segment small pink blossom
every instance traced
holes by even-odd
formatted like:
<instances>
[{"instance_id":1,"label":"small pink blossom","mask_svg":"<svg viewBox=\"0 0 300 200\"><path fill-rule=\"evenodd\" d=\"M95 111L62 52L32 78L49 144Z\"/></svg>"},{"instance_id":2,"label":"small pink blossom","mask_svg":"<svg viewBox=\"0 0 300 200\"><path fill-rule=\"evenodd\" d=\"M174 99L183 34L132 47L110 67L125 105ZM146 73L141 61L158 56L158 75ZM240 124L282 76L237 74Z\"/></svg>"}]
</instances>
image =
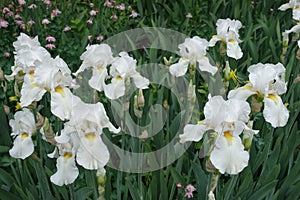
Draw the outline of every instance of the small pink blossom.
<instances>
[{"instance_id":1,"label":"small pink blossom","mask_svg":"<svg viewBox=\"0 0 300 200\"><path fill-rule=\"evenodd\" d=\"M32 4L27 7L30 9L36 9L37 7L37 5L36 4Z\"/></svg>"},{"instance_id":2,"label":"small pink blossom","mask_svg":"<svg viewBox=\"0 0 300 200\"><path fill-rule=\"evenodd\" d=\"M15 17L15 19L21 19L22 17L18 14L16 14Z\"/></svg>"},{"instance_id":3,"label":"small pink blossom","mask_svg":"<svg viewBox=\"0 0 300 200\"><path fill-rule=\"evenodd\" d=\"M182 188L182 184L180 183L179 183L175 186L178 188Z\"/></svg>"},{"instance_id":4,"label":"small pink blossom","mask_svg":"<svg viewBox=\"0 0 300 200\"><path fill-rule=\"evenodd\" d=\"M138 15L138 13L134 11L133 10L130 16L132 18L136 18Z\"/></svg>"},{"instance_id":5,"label":"small pink blossom","mask_svg":"<svg viewBox=\"0 0 300 200\"><path fill-rule=\"evenodd\" d=\"M9 23L5 20L1 18L0 19L0 28L7 28Z\"/></svg>"},{"instance_id":6,"label":"small pink blossom","mask_svg":"<svg viewBox=\"0 0 300 200\"><path fill-rule=\"evenodd\" d=\"M93 24L93 20L92 19L88 19L90 20L86 20L88 21L86 22L88 25L92 25Z\"/></svg>"},{"instance_id":7,"label":"small pink blossom","mask_svg":"<svg viewBox=\"0 0 300 200\"><path fill-rule=\"evenodd\" d=\"M47 36L45 40L48 42L55 42L56 41L55 37L51 36Z\"/></svg>"},{"instance_id":8,"label":"small pink blossom","mask_svg":"<svg viewBox=\"0 0 300 200\"><path fill-rule=\"evenodd\" d=\"M45 47L52 50L53 49L55 49L57 47L53 44L46 44Z\"/></svg>"},{"instance_id":9,"label":"small pink blossom","mask_svg":"<svg viewBox=\"0 0 300 200\"><path fill-rule=\"evenodd\" d=\"M113 8L114 7L112 2L111 2L108 0L106 0L104 4L104 6L106 6L110 8Z\"/></svg>"},{"instance_id":10,"label":"small pink blossom","mask_svg":"<svg viewBox=\"0 0 300 200\"><path fill-rule=\"evenodd\" d=\"M88 35L88 40L91 40L92 39L92 35Z\"/></svg>"},{"instance_id":11,"label":"small pink blossom","mask_svg":"<svg viewBox=\"0 0 300 200\"><path fill-rule=\"evenodd\" d=\"M121 10L125 10L125 6L123 2L122 4L115 6L115 8Z\"/></svg>"},{"instance_id":12,"label":"small pink blossom","mask_svg":"<svg viewBox=\"0 0 300 200\"><path fill-rule=\"evenodd\" d=\"M20 23L20 28L24 30L26 29L26 26L23 22L21 25Z\"/></svg>"},{"instance_id":13,"label":"small pink blossom","mask_svg":"<svg viewBox=\"0 0 300 200\"><path fill-rule=\"evenodd\" d=\"M8 52L5 52L4 55L4 57L10 57L12 55Z\"/></svg>"},{"instance_id":14,"label":"small pink blossom","mask_svg":"<svg viewBox=\"0 0 300 200\"><path fill-rule=\"evenodd\" d=\"M32 25L36 23L31 19L28 21L28 25Z\"/></svg>"},{"instance_id":15,"label":"small pink blossom","mask_svg":"<svg viewBox=\"0 0 300 200\"><path fill-rule=\"evenodd\" d=\"M272 8L270 8L270 12L273 12L275 10Z\"/></svg>"},{"instance_id":16,"label":"small pink blossom","mask_svg":"<svg viewBox=\"0 0 300 200\"><path fill-rule=\"evenodd\" d=\"M61 11L60 10L56 8L57 9L52 10L51 14L51 18L53 18L59 15L60 13L61 15Z\"/></svg>"},{"instance_id":17,"label":"small pink blossom","mask_svg":"<svg viewBox=\"0 0 300 200\"><path fill-rule=\"evenodd\" d=\"M187 13L186 18L193 18L193 17L191 13Z\"/></svg>"},{"instance_id":18,"label":"small pink blossom","mask_svg":"<svg viewBox=\"0 0 300 200\"><path fill-rule=\"evenodd\" d=\"M99 37L98 35L96 39L99 41L102 41L104 38L102 35L99 35Z\"/></svg>"},{"instance_id":19,"label":"small pink blossom","mask_svg":"<svg viewBox=\"0 0 300 200\"><path fill-rule=\"evenodd\" d=\"M14 15L15 14L11 11L10 11L5 14L5 18L8 18Z\"/></svg>"},{"instance_id":20,"label":"small pink blossom","mask_svg":"<svg viewBox=\"0 0 300 200\"><path fill-rule=\"evenodd\" d=\"M44 0L43 3L47 5L51 5L51 3L52 5L51 0Z\"/></svg>"},{"instance_id":21,"label":"small pink blossom","mask_svg":"<svg viewBox=\"0 0 300 200\"><path fill-rule=\"evenodd\" d=\"M98 11L99 10L92 10L88 13L92 16L97 15Z\"/></svg>"},{"instance_id":22,"label":"small pink blossom","mask_svg":"<svg viewBox=\"0 0 300 200\"><path fill-rule=\"evenodd\" d=\"M51 21L47 19L43 19L42 22L42 24L50 24L51 22Z\"/></svg>"},{"instance_id":23,"label":"small pink blossom","mask_svg":"<svg viewBox=\"0 0 300 200\"><path fill-rule=\"evenodd\" d=\"M24 0L18 0L19 5L25 5L26 3L26 1Z\"/></svg>"},{"instance_id":24,"label":"small pink blossom","mask_svg":"<svg viewBox=\"0 0 300 200\"><path fill-rule=\"evenodd\" d=\"M70 26L66 26L63 30L65 32L66 32L72 29L71 28Z\"/></svg>"},{"instance_id":25,"label":"small pink blossom","mask_svg":"<svg viewBox=\"0 0 300 200\"><path fill-rule=\"evenodd\" d=\"M6 7L4 7L2 11L3 13L4 14L11 11L10 10L10 9Z\"/></svg>"},{"instance_id":26,"label":"small pink blossom","mask_svg":"<svg viewBox=\"0 0 300 200\"><path fill-rule=\"evenodd\" d=\"M194 186L190 184L186 186L185 191L185 197L190 198L194 197L193 196L193 192L196 190Z\"/></svg>"},{"instance_id":27,"label":"small pink blossom","mask_svg":"<svg viewBox=\"0 0 300 200\"><path fill-rule=\"evenodd\" d=\"M118 19L118 16L115 14L111 16L110 19Z\"/></svg>"},{"instance_id":28,"label":"small pink blossom","mask_svg":"<svg viewBox=\"0 0 300 200\"><path fill-rule=\"evenodd\" d=\"M15 23L19 25L23 24L23 21L21 20L15 20Z\"/></svg>"}]
</instances>

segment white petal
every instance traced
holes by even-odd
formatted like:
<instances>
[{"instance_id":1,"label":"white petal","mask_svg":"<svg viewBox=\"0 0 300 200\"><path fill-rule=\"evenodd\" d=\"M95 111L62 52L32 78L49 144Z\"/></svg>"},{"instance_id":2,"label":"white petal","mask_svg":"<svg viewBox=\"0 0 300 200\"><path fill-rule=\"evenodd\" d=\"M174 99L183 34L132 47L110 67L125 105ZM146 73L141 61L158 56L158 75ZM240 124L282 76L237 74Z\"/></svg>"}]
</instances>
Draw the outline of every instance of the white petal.
<instances>
[{"instance_id":1,"label":"white petal","mask_svg":"<svg viewBox=\"0 0 300 200\"><path fill-rule=\"evenodd\" d=\"M178 63L171 65L169 69L171 74L177 77L185 75L185 72L186 74L188 68L189 60L185 59L183 59L181 58Z\"/></svg>"},{"instance_id":2,"label":"white petal","mask_svg":"<svg viewBox=\"0 0 300 200\"><path fill-rule=\"evenodd\" d=\"M234 136L234 135L230 138L225 137L222 133L218 138L216 142L216 145L211 153L210 158L210 159L212 163L220 172L220 173L224 174L225 172L229 174L237 174L243 170L248 164L249 157L249 153L248 152L244 150L244 147L239 136Z\"/></svg>"},{"instance_id":3,"label":"white petal","mask_svg":"<svg viewBox=\"0 0 300 200\"><path fill-rule=\"evenodd\" d=\"M56 166L57 168L57 172L50 177L51 182L59 186L66 185L73 183L77 177L79 173L78 169L76 166L75 162L74 155L73 155L70 157L66 155L64 156L62 156L58 157Z\"/></svg>"},{"instance_id":4,"label":"white petal","mask_svg":"<svg viewBox=\"0 0 300 200\"><path fill-rule=\"evenodd\" d=\"M142 76L138 73L136 73L131 76L132 77L135 84L137 88L144 89L148 88L149 82L150 81L146 78Z\"/></svg>"},{"instance_id":5,"label":"white petal","mask_svg":"<svg viewBox=\"0 0 300 200\"><path fill-rule=\"evenodd\" d=\"M232 58L236 59L236 60L241 58L243 55L243 53L237 41L232 41L234 42L227 42L227 55Z\"/></svg>"},{"instance_id":6,"label":"white petal","mask_svg":"<svg viewBox=\"0 0 300 200\"><path fill-rule=\"evenodd\" d=\"M86 169L96 169L104 167L107 163L109 159L109 154L108 150L106 146L103 142L100 136L96 134L92 137L94 138L89 138L85 136L80 139L81 143L79 148L78 149L76 157L77 163L82 166Z\"/></svg>"},{"instance_id":7,"label":"white petal","mask_svg":"<svg viewBox=\"0 0 300 200\"><path fill-rule=\"evenodd\" d=\"M297 21L300 21L300 12L299 8L295 8L297 9L293 9L292 16L293 14L293 19Z\"/></svg>"},{"instance_id":8,"label":"white petal","mask_svg":"<svg viewBox=\"0 0 300 200\"><path fill-rule=\"evenodd\" d=\"M289 4L291 3L286 3L282 5L278 8L278 9L282 11L284 11L290 8L291 8L293 7Z\"/></svg>"},{"instance_id":9,"label":"white petal","mask_svg":"<svg viewBox=\"0 0 300 200\"><path fill-rule=\"evenodd\" d=\"M224 122L227 110L225 101L222 96L212 96L206 104L204 108L205 121L208 126L209 124L209 128L216 130L214 129L216 129Z\"/></svg>"},{"instance_id":10,"label":"white petal","mask_svg":"<svg viewBox=\"0 0 300 200\"><path fill-rule=\"evenodd\" d=\"M125 81L122 77L121 80L118 80L118 78L113 78L110 84L104 86L104 92L106 96L110 99L116 99L124 95L125 93L125 85L124 81Z\"/></svg>"},{"instance_id":11,"label":"white petal","mask_svg":"<svg viewBox=\"0 0 300 200\"><path fill-rule=\"evenodd\" d=\"M287 34L292 33L290 32L299 33L300 31L300 24L298 24L294 26L289 30L285 31Z\"/></svg>"},{"instance_id":12,"label":"white petal","mask_svg":"<svg viewBox=\"0 0 300 200\"><path fill-rule=\"evenodd\" d=\"M58 88L60 89L56 89L56 91L51 91L51 112L56 116L60 118L61 120L70 119L71 116L72 106L78 102L79 101L80 101L79 97L73 95L69 88Z\"/></svg>"},{"instance_id":13,"label":"white petal","mask_svg":"<svg viewBox=\"0 0 300 200\"><path fill-rule=\"evenodd\" d=\"M10 156L14 157L15 158L19 158L24 159L31 155L33 153L34 149L34 145L30 134L25 133L17 136L14 141L13 147L9 151Z\"/></svg>"},{"instance_id":14,"label":"white petal","mask_svg":"<svg viewBox=\"0 0 300 200\"><path fill-rule=\"evenodd\" d=\"M195 125L191 124L187 124L184 128L183 134L181 134L179 135L180 141L180 143L183 143L189 141L198 141L202 139L203 135L207 130L207 126L204 124L197 124Z\"/></svg>"},{"instance_id":15,"label":"white petal","mask_svg":"<svg viewBox=\"0 0 300 200\"><path fill-rule=\"evenodd\" d=\"M89 79L89 84L90 86L98 91L103 91L105 83L105 80L108 75L106 67L105 69L99 68L101 69L93 69L93 74L90 80Z\"/></svg>"},{"instance_id":16,"label":"white petal","mask_svg":"<svg viewBox=\"0 0 300 200\"><path fill-rule=\"evenodd\" d=\"M25 132L26 133L30 134L30 135L35 132L36 128L34 116L32 112L29 109L25 108L21 111L19 111L15 113L14 118L9 121L9 124L12 128L14 135L19 135Z\"/></svg>"},{"instance_id":17,"label":"white petal","mask_svg":"<svg viewBox=\"0 0 300 200\"><path fill-rule=\"evenodd\" d=\"M230 99L234 99L247 100L249 96L250 96L256 93L257 92L252 91L252 86L250 85L245 85L245 86L237 88L237 89L229 91L228 98Z\"/></svg>"},{"instance_id":18,"label":"white petal","mask_svg":"<svg viewBox=\"0 0 300 200\"><path fill-rule=\"evenodd\" d=\"M30 105L33 101L37 101L41 100L42 96L46 93L46 90L38 86L37 85L33 77L30 76L32 75L26 74L24 78L24 82L22 86L21 93L20 103L21 107L24 107Z\"/></svg>"},{"instance_id":19,"label":"white petal","mask_svg":"<svg viewBox=\"0 0 300 200\"><path fill-rule=\"evenodd\" d=\"M227 109L229 111L227 115L226 116L226 121L228 122L232 122L241 121L245 123L249 120L249 116L250 112L251 111L250 106L246 101L237 99L228 99L230 100L226 101Z\"/></svg>"},{"instance_id":20,"label":"white petal","mask_svg":"<svg viewBox=\"0 0 300 200\"><path fill-rule=\"evenodd\" d=\"M280 97L276 95L270 95L266 98L264 98L264 106L263 115L266 121L270 123L274 128L278 127L282 127L286 125L287 122L289 117L289 113L287 109L284 105Z\"/></svg>"},{"instance_id":21,"label":"white petal","mask_svg":"<svg viewBox=\"0 0 300 200\"><path fill-rule=\"evenodd\" d=\"M201 56L200 59L197 60L199 65L199 69L202 71L205 71L211 73L213 76L218 70L219 69L215 66L211 65L208 58L204 56Z\"/></svg>"},{"instance_id":22,"label":"white petal","mask_svg":"<svg viewBox=\"0 0 300 200\"><path fill-rule=\"evenodd\" d=\"M207 46L211 47L215 46L216 43L222 39L218 36L216 35L214 35L209 42L209 45Z\"/></svg>"}]
</instances>

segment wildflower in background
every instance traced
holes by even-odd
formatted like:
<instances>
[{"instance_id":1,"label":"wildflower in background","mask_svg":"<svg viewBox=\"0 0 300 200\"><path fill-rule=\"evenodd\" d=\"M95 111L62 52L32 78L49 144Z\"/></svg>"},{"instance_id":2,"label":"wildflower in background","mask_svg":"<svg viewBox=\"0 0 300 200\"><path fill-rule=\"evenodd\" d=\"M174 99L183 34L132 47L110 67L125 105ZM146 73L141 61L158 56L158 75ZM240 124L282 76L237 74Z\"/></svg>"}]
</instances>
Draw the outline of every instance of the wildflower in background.
<instances>
[{"instance_id":1,"label":"wildflower in background","mask_svg":"<svg viewBox=\"0 0 300 200\"><path fill-rule=\"evenodd\" d=\"M110 7L111 8L112 7L112 3L108 0L106 0L104 4L104 6Z\"/></svg>"},{"instance_id":2,"label":"wildflower in background","mask_svg":"<svg viewBox=\"0 0 300 200\"><path fill-rule=\"evenodd\" d=\"M5 14L5 18L7 18L13 16L14 14L9 8L5 7L3 10L3 14Z\"/></svg>"},{"instance_id":3,"label":"wildflower in background","mask_svg":"<svg viewBox=\"0 0 300 200\"><path fill-rule=\"evenodd\" d=\"M130 15L131 18L135 18L138 17L138 13L134 11L132 11L132 13Z\"/></svg>"},{"instance_id":4,"label":"wildflower in background","mask_svg":"<svg viewBox=\"0 0 300 200\"><path fill-rule=\"evenodd\" d=\"M57 47L53 44L46 44L45 47L52 50L53 49L55 49Z\"/></svg>"},{"instance_id":5,"label":"wildflower in background","mask_svg":"<svg viewBox=\"0 0 300 200\"><path fill-rule=\"evenodd\" d=\"M102 35L99 35L99 37L98 35L96 39L99 41L102 41L104 38Z\"/></svg>"},{"instance_id":6,"label":"wildflower in background","mask_svg":"<svg viewBox=\"0 0 300 200\"><path fill-rule=\"evenodd\" d=\"M92 35L88 35L87 37L90 42L92 38Z\"/></svg>"},{"instance_id":7,"label":"wildflower in background","mask_svg":"<svg viewBox=\"0 0 300 200\"><path fill-rule=\"evenodd\" d=\"M218 19L216 24L217 28L217 35L214 35L210 41L209 40L209 45L210 47L215 46L216 42L221 41L227 44L227 56L237 59L240 59L243 55L243 53L239 45L240 41L238 31L242 26L241 22L239 20L223 19Z\"/></svg>"},{"instance_id":8,"label":"wildflower in background","mask_svg":"<svg viewBox=\"0 0 300 200\"><path fill-rule=\"evenodd\" d=\"M254 134L258 132L251 129L245 124L249 121L250 107L246 101L237 99L230 99L226 101L220 96L213 96L215 97L210 97L204 108L205 119L197 124L195 125L189 124L184 127L184 134L179 135L181 144L187 141L197 141L201 140L205 132L209 130L215 131L211 134L215 139L215 143L210 154L210 162L222 173L236 174L243 170L248 165L249 153L245 151L240 137L239 136L245 129Z\"/></svg>"},{"instance_id":9,"label":"wildflower in background","mask_svg":"<svg viewBox=\"0 0 300 200\"><path fill-rule=\"evenodd\" d=\"M125 10L125 6L123 2L122 4L114 6L116 7L114 8L121 10Z\"/></svg>"},{"instance_id":10,"label":"wildflower in background","mask_svg":"<svg viewBox=\"0 0 300 200\"><path fill-rule=\"evenodd\" d=\"M294 20L299 21L300 21L300 1L298 0L290 0L289 2L282 5L278 8L279 10L284 11L291 8L292 9L293 9L292 13L293 17Z\"/></svg>"},{"instance_id":11,"label":"wildflower in background","mask_svg":"<svg viewBox=\"0 0 300 200\"><path fill-rule=\"evenodd\" d=\"M6 56L7 58L11 56L11 54L9 52L6 52L3 54L5 58Z\"/></svg>"},{"instance_id":12,"label":"wildflower in background","mask_svg":"<svg viewBox=\"0 0 300 200\"><path fill-rule=\"evenodd\" d=\"M26 158L32 154L34 150L34 146L33 142L31 138L32 134L36 131L34 116L29 109L25 108L21 111L19 111L15 113L14 118L9 121L9 125L11 126L12 130L12 136L15 137L14 141L13 146L9 151L10 156L17 158L25 159Z\"/></svg>"},{"instance_id":13,"label":"wildflower in background","mask_svg":"<svg viewBox=\"0 0 300 200\"><path fill-rule=\"evenodd\" d=\"M89 81L89 85L93 88L99 91L102 91L105 84L105 80L108 75L107 68L107 66L111 63L113 59L111 49L108 44L102 44L98 45L90 45L86 47L86 51L79 58L83 61L80 67L74 74L76 76L81 72L89 68L92 68L93 72L91 79Z\"/></svg>"},{"instance_id":14,"label":"wildflower in background","mask_svg":"<svg viewBox=\"0 0 300 200\"><path fill-rule=\"evenodd\" d=\"M48 36L44 39L48 42L55 42L56 41L55 37L51 36Z\"/></svg>"},{"instance_id":15,"label":"wildflower in background","mask_svg":"<svg viewBox=\"0 0 300 200\"><path fill-rule=\"evenodd\" d=\"M192 14L191 13L187 13L186 16L186 18L193 18Z\"/></svg>"},{"instance_id":16,"label":"wildflower in background","mask_svg":"<svg viewBox=\"0 0 300 200\"><path fill-rule=\"evenodd\" d=\"M60 10L56 8L57 9L52 10L51 15L51 19L59 15L60 13L61 15L61 11Z\"/></svg>"},{"instance_id":17,"label":"wildflower in background","mask_svg":"<svg viewBox=\"0 0 300 200\"><path fill-rule=\"evenodd\" d=\"M71 27L70 26L66 26L63 30L65 32L72 30L71 29Z\"/></svg>"},{"instance_id":18,"label":"wildflower in background","mask_svg":"<svg viewBox=\"0 0 300 200\"><path fill-rule=\"evenodd\" d=\"M15 23L18 25L22 25L23 23L23 21L21 20L15 20Z\"/></svg>"},{"instance_id":19,"label":"wildflower in background","mask_svg":"<svg viewBox=\"0 0 300 200\"><path fill-rule=\"evenodd\" d=\"M7 7L5 7L2 9L2 13L5 14L9 12L11 12L9 8Z\"/></svg>"},{"instance_id":20,"label":"wildflower in background","mask_svg":"<svg viewBox=\"0 0 300 200\"><path fill-rule=\"evenodd\" d=\"M88 25L92 25L93 24L93 20L92 19L88 19L90 20L86 20L88 21L86 22Z\"/></svg>"},{"instance_id":21,"label":"wildflower in background","mask_svg":"<svg viewBox=\"0 0 300 200\"><path fill-rule=\"evenodd\" d=\"M115 14L114 14L109 18L112 19L118 19L118 16Z\"/></svg>"},{"instance_id":22,"label":"wildflower in background","mask_svg":"<svg viewBox=\"0 0 300 200\"><path fill-rule=\"evenodd\" d=\"M19 5L21 5L21 6L26 4L26 1L24 0L18 0Z\"/></svg>"},{"instance_id":23,"label":"wildflower in background","mask_svg":"<svg viewBox=\"0 0 300 200\"><path fill-rule=\"evenodd\" d=\"M14 17L16 18L14 19L21 19L22 17L18 14L17 13Z\"/></svg>"},{"instance_id":24,"label":"wildflower in background","mask_svg":"<svg viewBox=\"0 0 300 200\"><path fill-rule=\"evenodd\" d=\"M137 88L141 89L145 89L148 88L149 82L149 80L141 76L136 70L136 60L131 57L126 53L128 52L121 52L120 54L119 52L119 57L114 58L113 62L112 60L112 65L110 69L110 74L112 77L111 83L107 85L104 85L104 91L106 96L111 99L116 99L124 95L126 87L125 86L125 81L126 81L130 78L132 78Z\"/></svg>"},{"instance_id":25,"label":"wildflower in background","mask_svg":"<svg viewBox=\"0 0 300 200\"><path fill-rule=\"evenodd\" d=\"M169 69L171 74L177 77L182 76L187 72L189 64L196 66L197 62L198 64L199 70L208 72L214 75L217 71L217 67L211 65L208 58L206 56L206 50L208 46L208 41L197 36L192 37L194 38L186 38L184 43L183 43L178 46L180 50L179 52L181 56L181 57L178 63L171 65Z\"/></svg>"},{"instance_id":26,"label":"wildflower in background","mask_svg":"<svg viewBox=\"0 0 300 200\"><path fill-rule=\"evenodd\" d=\"M268 64L257 63L259 64L252 65L248 68L249 76L249 83L242 87L236 89L229 92L228 98L232 99L235 98L245 100L252 95L257 95L257 99L263 99L264 105L263 115L266 121L270 123L274 127L281 127L285 126L287 122L289 117L289 113L287 109L284 105L279 95L284 94L287 90L286 84L283 79L285 72L285 67L280 63L275 64L277 65L266 63Z\"/></svg>"},{"instance_id":27,"label":"wildflower in background","mask_svg":"<svg viewBox=\"0 0 300 200\"><path fill-rule=\"evenodd\" d=\"M180 183L179 183L175 186L178 188L182 188L182 184Z\"/></svg>"},{"instance_id":28,"label":"wildflower in background","mask_svg":"<svg viewBox=\"0 0 300 200\"><path fill-rule=\"evenodd\" d=\"M9 23L5 20L1 18L0 19L0 28L7 28Z\"/></svg>"},{"instance_id":29,"label":"wildflower in background","mask_svg":"<svg viewBox=\"0 0 300 200\"><path fill-rule=\"evenodd\" d=\"M27 7L30 9L36 9L37 7L37 5L36 4L32 4Z\"/></svg>"},{"instance_id":30,"label":"wildflower in background","mask_svg":"<svg viewBox=\"0 0 300 200\"><path fill-rule=\"evenodd\" d=\"M94 16L98 14L98 10L92 10L89 12L90 16Z\"/></svg>"},{"instance_id":31,"label":"wildflower in background","mask_svg":"<svg viewBox=\"0 0 300 200\"><path fill-rule=\"evenodd\" d=\"M196 189L193 185L190 184L186 186L185 191L185 197L190 198L194 197L193 196L193 192L197 190Z\"/></svg>"},{"instance_id":32,"label":"wildflower in background","mask_svg":"<svg viewBox=\"0 0 300 200\"><path fill-rule=\"evenodd\" d=\"M42 24L50 24L51 22L51 21L47 19L43 19L42 22Z\"/></svg>"},{"instance_id":33,"label":"wildflower in background","mask_svg":"<svg viewBox=\"0 0 300 200\"><path fill-rule=\"evenodd\" d=\"M28 25L32 25L35 24L35 21L31 19L27 22Z\"/></svg>"}]
</instances>

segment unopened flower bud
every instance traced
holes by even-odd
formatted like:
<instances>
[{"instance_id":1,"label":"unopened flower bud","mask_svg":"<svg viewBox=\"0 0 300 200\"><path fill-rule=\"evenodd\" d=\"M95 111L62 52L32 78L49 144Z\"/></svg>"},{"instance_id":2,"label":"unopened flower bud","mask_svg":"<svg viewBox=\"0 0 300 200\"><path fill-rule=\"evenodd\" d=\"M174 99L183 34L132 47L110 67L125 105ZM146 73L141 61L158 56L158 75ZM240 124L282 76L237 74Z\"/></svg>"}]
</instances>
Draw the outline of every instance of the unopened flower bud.
<instances>
[{"instance_id":1,"label":"unopened flower bud","mask_svg":"<svg viewBox=\"0 0 300 200\"><path fill-rule=\"evenodd\" d=\"M172 58L172 55L169 59L169 61L165 56L163 59L164 63L166 66L170 66L172 63L173 56Z\"/></svg>"},{"instance_id":2,"label":"unopened flower bud","mask_svg":"<svg viewBox=\"0 0 300 200\"><path fill-rule=\"evenodd\" d=\"M215 167L211 162L210 159L207 159L206 162L206 171L211 172L215 172L216 168Z\"/></svg>"},{"instance_id":3,"label":"unopened flower bud","mask_svg":"<svg viewBox=\"0 0 300 200\"><path fill-rule=\"evenodd\" d=\"M4 111L6 115L9 115L10 113L10 108L6 105L4 105Z\"/></svg>"},{"instance_id":4,"label":"unopened flower bud","mask_svg":"<svg viewBox=\"0 0 300 200\"><path fill-rule=\"evenodd\" d=\"M38 111L37 113L37 117L36 128L39 129L42 127L43 127L44 123L44 118Z\"/></svg>"},{"instance_id":5,"label":"unopened flower bud","mask_svg":"<svg viewBox=\"0 0 300 200\"><path fill-rule=\"evenodd\" d=\"M1 67L0 68L0 80L3 81L5 80L4 73Z\"/></svg>"},{"instance_id":6,"label":"unopened flower bud","mask_svg":"<svg viewBox=\"0 0 300 200\"><path fill-rule=\"evenodd\" d=\"M229 64L229 63L230 62L226 61L225 67L223 71L224 73L224 79L225 81L229 81L230 79L230 74L231 70Z\"/></svg>"},{"instance_id":7,"label":"unopened flower bud","mask_svg":"<svg viewBox=\"0 0 300 200\"><path fill-rule=\"evenodd\" d=\"M296 55L296 59L299 60L300 60L300 48L299 48Z\"/></svg>"},{"instance_id":8,"label":"unopened flower bud","mask_svg":"<svg viewBox=\"0 0 300 200\"><path fill-rule=\"evenodd\" d=\"M213 192L211 190L208 195L208 200L215 200L215 197Z\"/></svg>"},{"instance_id":9,"label":"unopened flower bud","mask_svg":"<svg viewBox=\"0 0 300 200\"><path fill-rule=\"evenodd\" d=\"M50 123L49 122L48 118L45 117L44 119L44 123L40 130L41 133L44 137L44 139L53 145L57 144L56 143L55 139L54 138L54 132Z\"/></svg>"},{"instance_id":10,"label":"unopened flower bud","mask_svg":"<svg viewBox=\"0 0 300 200\"><path fill-rule=\"evenodd\" d=\"M168 100L166 98L163 102L163 107L168 110L169 108Z\"/></svg>"},{"instance_id":11,"label":"unopened flower bud","mask_svg":"<svg viewBox=\"0 0 300 200\"><path fill-rule=\"evenodd\" d=\"M143 108L145 103L144 95L143 94L143 90L141 89L139 89L139 93L137 99L137 105L139 108Z\"/></svg>"},{"instance_id":12,"label":"unopened flower bud","mask_svg":"<svg viewBox=\"0 0 300 200\"><path fill-rule=\"evenodd\" d=\"M245 147L245 150L249 150L251 146L253 138L253 133L247 130L244 130L243 135L243 139L242 139L244 147ZM249 121L247 125L251 130L253 126L253 121Z\"/></svg>"},{"instance_id":13,"label":"unopened flower bud","mask_svg":"<svg viewBox=\"0 0 300 200\"><path fill-rule=\"evenodd\" d=\"M282 33L283 41L283 47L287 47L289 42L289 33L288 35L287 31L286 31Z\"/></svg>"}]
</instances>

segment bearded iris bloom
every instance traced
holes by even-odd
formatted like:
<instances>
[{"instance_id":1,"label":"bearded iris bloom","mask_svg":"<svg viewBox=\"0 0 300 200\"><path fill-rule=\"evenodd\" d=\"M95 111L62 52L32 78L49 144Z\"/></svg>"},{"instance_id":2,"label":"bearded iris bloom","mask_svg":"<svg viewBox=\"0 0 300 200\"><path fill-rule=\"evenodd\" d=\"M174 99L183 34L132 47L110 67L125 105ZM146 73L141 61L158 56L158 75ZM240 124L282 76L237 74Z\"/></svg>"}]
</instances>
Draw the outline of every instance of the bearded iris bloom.
<instances>
[{"instance_id":1,"label":"bearded iris bloom","mask_svg":"<svg viewBox=\"0 0 300 200\"><path fill-rule=\"evenodd\" d=\"M238 31L242 26L241 22L239 20L223 19L218 19L216 24L217 28L217 35L214 35L210 41L208 46L212 47L213 46L219 41L226 43L227 47L226 51L228 56L233 58L236 59L240 59L243 55L243 53L239 45L240 41Z\"/></svg>"},{"instance_id":2,"label":"bearded iris bloom","mask_svg":"<svg viewBox=\"0 0 300 200\"><path fill-rule=\"evenodd\" d=\"M214 66L210 64L208 57L206 55L206 50L208 46L208 41L197 36L192 37L194 38L186 38L184 43L183 43L178 46L180 50L179 52L181 56L179 62L170 66L170 73L176 77L183 76L187 71L189 64L196 66L196 64L198 64L201 71L205 71L211 73L213 76L217 71L217 67Z\"/></svg>"},{"instance_id":3,"label":"bearded iris bloom","mask_svg":"<svg viewBox=\"0 0 300 200\"><path fill-rule=\"evenodd\" d=\"M144 89L148 88L149 83L148 79L140 75L136 70L136 60L131 57L125 52L121 52L118 57L114 58L110 71L110 75L112 76L112 79L110 84L104 86L104 91L106 96L111 99L116 99L124 95L125 93L126 88L125 83L131 78L132 78L134 82L136 87L140 89Z\"/></svg>"},{"instance_id":4,"label":"bearded iris bloom","mask_svg":"<svg viewBox=\"0 0 300 200\"><path fill-rule=\"evenodd\" d=\"M300 21L300 1L298 0L290 0L289 2L282 5L278 8L279 10L284 11L291 8L292 9L293 9L292 13L293 17L294 20L299 21Z\"/></svg>"},{"instance_id":5,"label":"bearded iris bloom","mask_svg":"<svg viewBox=\"0 0 300 200\"><path fill-rule=\"evenodd\" d=\"M21 111L19 111L15 113L14 118L9 121L9 123L12 129L12 133L11 135L16 138L15 139L13 145L13 146L9 151L10 156L17 158L25 159L26 158L32 154L34 150L34 146L33 142L31 138L32 134L35 133L36 129L35 123L34 116L29 109L25 108Z\"/></svg>"},{"instance_id":6,"label":"bearded iris bloom","mask_svg":"<svg viewBox=\"0 0 300 200\"><path fill-rule=\"evenodd\" d=\"M247 130L254 134L258 132L247 127L246 122L249 120L250 108L249 104L245 101L236 99L231 99L226 101L220 96L214 96L209 99L204 108L205 119L197 124L195 125L189 124L184 127L184 133L180 135L180 142L183 143L187 141L199 141L207 131L211 130L215 136L215 144L210 154L210 159L213 165L222 173L236 174L243 170L248 165L249 153L245 150L239 135L245 130Z\"/></svg>"},{"instance_id":7,"label":"bearded iris bloom","mask_svg":"<svg viewBox=\"0 0 300 200\"><path fill-rule=\"evenodd\" d=\"M104 44L96 45L98 44L94 45L87 46L86 50L80 57L80 59L84 61L83 62L79 69L73 74L76 76L81 72L82 72L86 69L91 68L93 73L91 79L89 80L89 84L90 86L98 91L103 91L103 88L105 84L105 79L106 79L108 75L107 66L110 65L113 59L112 52L110 46L106 44Z\"/></svg>"},{"instance_id":8,"label":"bearded iris bloom","mask_svg":"<svg viewBox=\"0 0 300 200\"><path fill-rule=\"evenodd\" d=\"M263 115L266 121L270 123L274 127L281 127L285 126L289 117L289 113L287 109L284 105L280 96L278 95L284 94L287 90L286 83L282 80L285 72L284 66L280 63L276 64L265 64L259 63L248 68L249 76L249 83L246 85L235 90L230 91L227 98L233 99L233 98L245 100L252 95L257 95L258 99L263 99L264 105Z\"/></svg>"}]
</instances>

